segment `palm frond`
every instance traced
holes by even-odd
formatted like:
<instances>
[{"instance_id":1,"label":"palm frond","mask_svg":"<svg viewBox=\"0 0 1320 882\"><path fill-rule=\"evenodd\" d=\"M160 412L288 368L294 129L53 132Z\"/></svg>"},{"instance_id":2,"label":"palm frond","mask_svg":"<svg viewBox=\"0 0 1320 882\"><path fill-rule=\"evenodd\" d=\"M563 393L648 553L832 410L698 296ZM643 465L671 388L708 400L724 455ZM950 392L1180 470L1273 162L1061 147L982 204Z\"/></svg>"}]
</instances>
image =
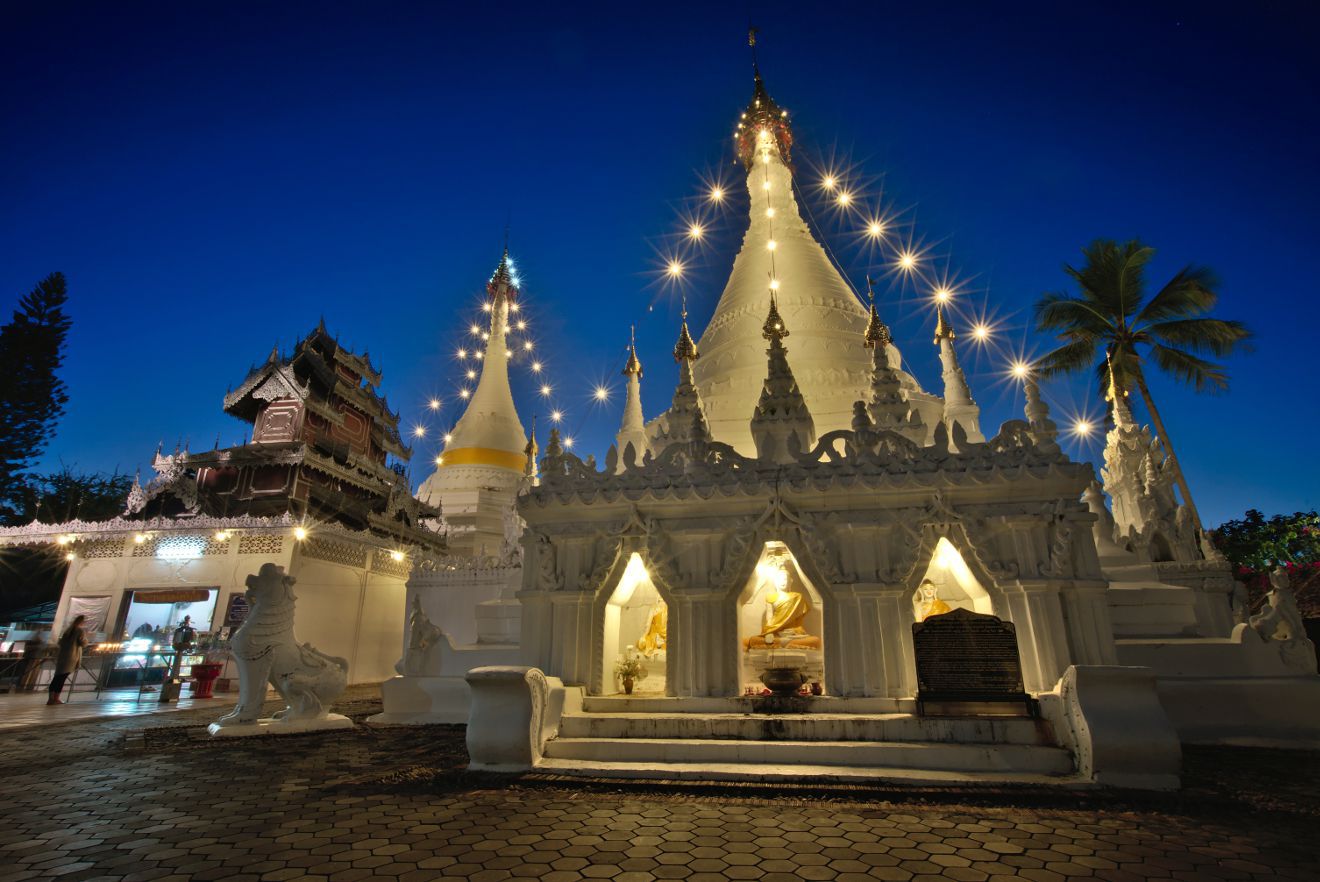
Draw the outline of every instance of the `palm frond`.
<instances>
[{"instance_id":1,"label":"palm frond","mask_svg":"<svg viewBox=\"0 0 1320 882\"><path fill-rule=\"evenodd\" d=\"M1213 308L1218 299L1219 279L1209 268L1188 265L1181 270L1150 299L1137 317L1138 322L1151 323L1165 320L1198 316Z\"/></svg>"},{"instance_id":2,"label":"palm frond","mask_svg":"<svg viewBox=\"0 0 1320 882\"><path fill-rule=\"evenodd\" d=\"M1086 260L1082 268L1065 267L1065 271L1076 280L1085 298L1095 301L1118 324L1136 313L1144 296L1144 270L1155 251L1134 239L1120 245L1112 240L1101 239L1094 241L1082 251Z\"/></svg>"},{"instance_id":3,"label":"palm frond","mask_svg":"<svg viewBox=\"0 0 1320 882\"><path fill-rule=\"evenodd\" d=\"M1181 381L1190 385L1198 392L1220 393L1228 389L1228 375L1223 367L1185 351L1169 346L1152 344L1149 351L1150 358L1158 367L1174 376Z\"/></svg>"},{"instance_id":4,"label":"palm frond","mask_svg":"<svg viewBox=\"0 0 1320 882\"><path fill-rule=\"evenodd\" d=\"M1080 298L1061 292L1051 292L1043 295L1034 307L1038 331L1059 331L1061 336L1080 338L1088 335L1100 337L1112 332L1112 324L1100 305L1088 299Z\"/></svg>"},{"instance_id":5,"label":"palm frond","mask_svg":"<svg viewBox=\"0 0 1320 882\"><path fill-rule=\"evenodd\" d=\"M1249 348L1248 341L1252 335L1243 322L1210 318L1188 318L1155 323L1144 329L1145 333L1162 343L1174 345L1193 352L1208 352L1218 357L1226 357L1239 348Z\"/></svg>"},{"instance_id":6,"label":"palm frond","mask_svg":"<svg viewBox=\"0 0 1320 882\"><path fill-rule=\"evenodd\" d=\"M1080 339L1065 344L1035 360L1033 364L1034 370L1043 376L1052 376L1080 371L1086 368L1096 358L1097 342L1093 340Z\"/></svg>"}]
</instances>

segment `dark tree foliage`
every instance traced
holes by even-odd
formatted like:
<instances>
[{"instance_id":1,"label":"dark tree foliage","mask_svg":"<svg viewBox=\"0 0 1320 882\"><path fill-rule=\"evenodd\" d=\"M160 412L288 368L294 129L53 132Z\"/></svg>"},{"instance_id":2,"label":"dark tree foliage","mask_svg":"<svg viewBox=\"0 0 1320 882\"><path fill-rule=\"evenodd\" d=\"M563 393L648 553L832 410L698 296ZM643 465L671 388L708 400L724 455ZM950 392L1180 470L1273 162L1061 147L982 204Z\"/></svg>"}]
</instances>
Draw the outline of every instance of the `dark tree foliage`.
<instances>
[{"instance_id":1,"label":"dark tree foliage","mask_svg":"<svg viewBox=\"0 0 1320 882\"><path fill-rule=\"evenodd\" d=\"M1246 512L1243 518L1226 522L1211 533L1215 546L1233 563L1235 578L1247 583L1251 590L1253 603L1258 606L1269 586L1268 575L1275 568L1281 566L1287 570L1300 609L1307 619L1320 617L1320 515L1315 511L1273 516L1267 519L1260 511L1252 509Z\"/></svg>"},{"instance_id":2,"label":"dark tree foliage","mask_svg":"<svg viewBox=\"0 0 1320 882\"><path fill-rule=\"evenodd\" d=\"M128 475L81 474L66 467L58 473L42 476L22 476L14 496L13 519L20 524L36 521L58 523L74 519L89 521L107 520L123 513L132 481ZM0 617L8 611L58 599L62 588L67 567L64 549L57 546L0 548Z\"/></svg>"},{"instance_id":3,"label":"dark tree foliage","mask_svg":"<svg viewBox=\"0 0 1320 882\"><path fill-rule=\"evenodd\" d=\"M70 520L95 521L106 520L122 514L133 481L129 476L116 473L112 475L75 473L66 466L62 471L50 475L29 477L22 484L18 492L15 506L18 523L29 523L35 520L45 523L58 523Z\"/></svg>"},{"instance_id":4,"label":"dark tree foliage","mask_svg":"<svg viewBox=\"0 0 1320 882\"><path fill-rule=\"evenodd\" d=\"M68 399L64 383L56 375L63 362L66 339L71 321L64 311L67 295L65 277L60 273L52 273L20 301L11 321L0 329L0 434L0 517L11 523L19 521L17 507L25 480L24 473L40 456L50 442Z\"/></svg>"}]
</instances>

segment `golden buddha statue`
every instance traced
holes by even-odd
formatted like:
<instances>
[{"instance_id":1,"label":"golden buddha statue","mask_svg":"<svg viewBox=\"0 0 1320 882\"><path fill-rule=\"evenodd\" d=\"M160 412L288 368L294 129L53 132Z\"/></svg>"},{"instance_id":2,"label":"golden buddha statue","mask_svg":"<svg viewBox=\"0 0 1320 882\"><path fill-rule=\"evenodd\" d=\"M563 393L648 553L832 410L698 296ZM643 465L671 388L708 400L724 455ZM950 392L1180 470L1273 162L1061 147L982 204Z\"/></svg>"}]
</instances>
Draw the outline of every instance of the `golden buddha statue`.
<instances>
[{"instance_id":1,"label":"golden buddha statue","mask_svg":"<svg viewBox=\"0 0 1320 882\"><path fill-rule=\"evenodd\" d=\"M918 604L917 617L918 621L924 621L931 616L943 614L951 611L951 607L937 596L937 587L933 581L925 578L918 588Z\"/></svg>"},{"instance_id":2,"label":"golden buddha statue","mask_svg":"<svg viewBox=\"0 0 1320 882\"><path fill-rule=\"evenodd\" d=\"M667 605L663 600L659 600L652 609L649 615L645 631L636 644L638 650L647 658L653 657L657 652L667 648Z\"/></svg>"},{"instance_id":3,"label":"golden buddha statue","mask_svg":"<svg viewBox=\"0 0 1320 882\"><path fill-rule=\"evenodd\" d=\"M812 608L809 598L803 593L788 590L788 573L781 563L770 575L771 585L766 594L766 608L763 614L760 633L743 639L744 650L775 647L784 648L818 649L821 645L821 639L806 632L803 625Z\"/></svg>"}]
</instances>

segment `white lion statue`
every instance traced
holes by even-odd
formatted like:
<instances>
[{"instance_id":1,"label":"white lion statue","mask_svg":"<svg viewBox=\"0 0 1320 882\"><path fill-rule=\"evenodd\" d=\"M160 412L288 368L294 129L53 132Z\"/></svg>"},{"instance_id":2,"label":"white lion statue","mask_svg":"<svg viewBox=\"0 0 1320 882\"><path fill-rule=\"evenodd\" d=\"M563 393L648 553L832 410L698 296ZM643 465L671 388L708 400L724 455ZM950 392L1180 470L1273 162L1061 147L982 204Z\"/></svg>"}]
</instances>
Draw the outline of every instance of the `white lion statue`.
<instances>
[{"instance_id":1,"label":"white lion statue","mask_svg":"<svg viewBox=\"0 0 1320 882\"><path fill-rule=\"evenodd\" d=\"M296 598L292 591L296 579L286 574L282 566L266 562L257 573L247 577L246 599L250 605L248 616L231 640L231 651L239 670L240 692L237 707L218 720L216 726L256 723L260 717L268 683L276 689L288 705L272 719L284 722L305 721L325 718L332 703L346 689L348 664L345 659L326 655L309 644L298 644L294 636L294 610Z\"/></svg>"}]
</instances>

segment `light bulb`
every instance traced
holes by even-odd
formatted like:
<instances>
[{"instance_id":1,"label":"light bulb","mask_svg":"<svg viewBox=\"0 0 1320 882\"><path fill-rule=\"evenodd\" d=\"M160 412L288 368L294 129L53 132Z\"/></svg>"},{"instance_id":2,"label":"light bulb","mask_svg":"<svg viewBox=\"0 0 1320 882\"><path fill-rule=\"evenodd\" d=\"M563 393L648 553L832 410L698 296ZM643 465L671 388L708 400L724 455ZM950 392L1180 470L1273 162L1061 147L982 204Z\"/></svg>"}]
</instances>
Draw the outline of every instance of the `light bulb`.
<instances>
[{"instance_id":1,"label":"light bulb","mask_svg":"<svg viewBox=\"0 0 1320 882\"><path fill-rule=\"evenodd\" d=\"M983 324L980 324L975 326L972 330L973 337L979 341L984 341L989 337L990 331L988 327ZM1015 374L1017 374L1017 367L1015 364L1014 369Z\"/></svg>"},{"instance_id":2,"label":"light bulb","mask_svg":"<svg viewBox=\"0 0 1320 882\"><path fill-rule=\"evenodd\" d=\"M552 411L551 418L553 422L557 423L561 421L563 417L562 411L557 410Z\"/></svg>"},{"instance_id":3,"label":"light bulb","mask_svg":"<svg viewBox=\"0 0 1320 882\"><path fill-rule=\"evenodd\" d=\"M716 186L711 189L709 193L709 198L716 203L721 202L724 196L724 190L720 187Z\"/></svg>"},{"instance_id":4,"label":"light bulb","mask_svg":"<svg viewBox=\"0 0 1320 882\"><path fill-rule=\"evenodd\" d=\"M441 401L433 397L429 402L428 407L433 411L439 410L441 406Z\"/></svg>"},{"instance_id":5,"label":"light bulb","mask_svg":"<svg viewBox=\"0 0 1320 882\"><path fill-rule=\"evenodd\" d=\"M460 390L460 397L465 400L470 398L471 393L467 388Z\"/></svg>"},{"instance_id":6,"label":"light bulb","mask_svg":"<svg viewBox=\"0 0 1320 882\"><path fill-rule=\"evenodd\" d=\"M299 541L305 540L308 535L308 531L302 526L294 527L293 534L295 539Z\"/></svg>"},{"instance_id":7,"label":"light bulb","mask_svg":"<svg viewBox=\"0 0 1320 882\"><path fill-rule=\"evenodd\" d=\"M681 276L683 271L683 266L678 260L673 260L668 263L667 271L670 276L675 278Z\"/></svg>"},{"instance_id":8,"label":"light bulb","mask_svg":"<svg viewBox=\"0 0 1320 882\"><path fill-rule=\"evenodd\" d=\"M1029 367L1026 363L1019 361L1013 363L1011 369L1013 376L1019 379L1025 378L1029 373Z\"/></svg>"},{"instance_id":9,"label":"light bulb","mask_svg":"<svg viewBox=\"0 0 1320 882\"><path fill-rule=\"evenodd\" d=\"M540 387L540 394L545 397L548 397L552 391L552 387L547 384Z\"/></svg>"},{"instance_id":10,"label":"light bulb","mask_svg":"<svg viewBox=\"0 0 1320 882\"><path fill-rule=\"evenodd\" d=\"M915 255L910 252L903 252L900 256L898 262L899 267L905 270L911 270L915 265L917 261Z\"/></svg>"},{"instance_id":11,"label":"light bulb","mask_svg":"<svg viewBox=\"0 0 1320 882\"><path fill-rule=\"evenodd\" d=\"M563 439L563 446L567 449L571 449L574 443L574 439L570 436L565 436Z\"/></svg>"},{"instance_id":12,"label":"light bulb","mask_svg":"<svg viewBox=\"0 0 1320 882\"><path fill-rule=\"evenodd\" d=\"M767 241L767 249L771 251L776 250L777 246L777 242L772 239Z\"/></svg>"},{"instance_id":13,"label":"light bulb","mask_svg":"<svg viewBox=\"0 0 1320 882\"><path fill-rule=\"evenodd\" d=\"M704 233L703 228L698 224L692 224L689 228L688 233L690 238L697 240L701 239Z\"/></svg>"},{"instance_id":14,"label":"light bulb","mask_svg":"<svg viewBox=\"0 0 1320 882\"><path fill-rule=\"evenodd\" d=\"M951 291L946 287L939 287L934 292L934 297L938 303L945 303L951 298Z\"/></svg>"},{"instance_id":15,"label":"light bulb","mask_svg":"<svg viewBox=\"0 0 1320 882\"><path fill-rule=\"evenodd\" d=\"M841 192L837 198L837 203L841 206L846 206L850 204L852 200L852 195L846 192Z\"/></svg>"},{"instance_id":16,"label":"light bulb","mask_svg":"<svg viewBox=\"0 0 1320 882\"><path fill-rule=\"evenodd\" d=\"M884 233L884 227L879 221L873 221L868 225L867 232L872 238L880 238Z\"/></svg>"},{"instance_id":17,"label":"light bulb","mask_svg":"<svg viewBox=\"0 0 1320 882\"><path fill-rule=\"evenodd\" d=\"M594 396L597 401L608 401L609 393L608 389L602 386L598 386L594 391Z\"/></svg>"},{"instance_id":18,"label":"light bulb","mask_svg":"<svg viewBox=\"0 0 1320 882\"><path fill-rule=\"evenodd\" d=\"M531 351L534 345L532 341L528 340L529 341L524 341L523 347L525 351Z\"/></svg>"},{"instance_id":19,"label":"light bulb","mask_svg":"<svg viewBox=\"0 0 1320 882\"><path fill-rule=\"evenodd\" d=\"M828 176L823 179L822 184L826 190L834 190L837 184L835 177L831 176Z\"/></svg>"}]
</instances>

